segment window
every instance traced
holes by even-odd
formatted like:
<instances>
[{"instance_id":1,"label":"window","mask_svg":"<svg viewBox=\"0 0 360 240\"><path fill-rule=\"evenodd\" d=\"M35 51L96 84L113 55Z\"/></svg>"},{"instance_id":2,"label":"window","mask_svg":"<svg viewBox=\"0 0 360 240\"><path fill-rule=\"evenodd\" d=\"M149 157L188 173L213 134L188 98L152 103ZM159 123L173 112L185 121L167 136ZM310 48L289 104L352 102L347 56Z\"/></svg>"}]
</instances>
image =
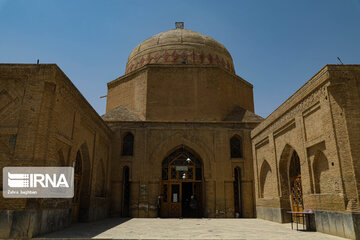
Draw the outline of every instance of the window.
<instances>
[{"instance_id":1,"label":"window","mask_svg":"<svg viewBox=\"0 0 360 240\"><path fill-rule=\"evenodd\" d=\"M122 155L125 156L133 156L133 152L134 138L133 134L129 133L128 133L124 136L123 141Z\"/></svg>"},{"instance_id":2,"label":"window","mask_svg":"<svg viewBox=\"0 0 360 240\"><path fill-rule=\"evenodd\" d=\"M200 160L183 146L172 153L163 161L162 166L162 180L202 180L202 166Z\"/></svg>"},{"instance_id":3,"label":"window","mask_svg":"<svg viewBox=\"0 0 360 240\"><path fill-rule=\"evenodd\" d=\"M240 137L239 136L235 136L230 139L230 144L231 158L242 158L242 142Z\"/></svg>"}]
</instances>

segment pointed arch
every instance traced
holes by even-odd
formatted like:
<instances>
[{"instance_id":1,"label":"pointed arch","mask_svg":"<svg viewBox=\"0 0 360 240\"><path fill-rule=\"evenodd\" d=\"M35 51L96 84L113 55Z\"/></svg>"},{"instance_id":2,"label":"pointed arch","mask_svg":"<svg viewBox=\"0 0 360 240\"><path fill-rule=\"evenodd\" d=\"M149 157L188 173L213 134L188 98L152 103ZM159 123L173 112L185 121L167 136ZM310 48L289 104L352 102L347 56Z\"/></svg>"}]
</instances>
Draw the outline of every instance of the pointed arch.
<instances>
[{"instance_id":1,"label":"pointed arch","mask_svg":"<svg viewBox=\"0 0 360 240\"><path fill-rule=\"evenodd\" d=\"M288 144L286 144L281 154L279 163L280 187L281 192L280 197L286 200L288 200L290 195L289 184L289 178L288 174L291 155L294 152L294 148ZM289 203L289 208L290 206L290 201Z\"/></svg>"},{"instance_id":2,"label":"pointed arch","mask_svg":"<svg viewBox=\"0 0 360 240\"><path fill-rule=\"evenodd\" d=\"M318 151L316 152L312 167L314 175L315 191L318 194L331 192L331 189L329 189L329 184L326 183L331 179L331 175L329 173L329 163L325 155L322 151Z\"/></svg>"},{"instance_id":3,"label":"pointed arch","mask_svg":"<svg viewBox=\"0 0 360 240\"><path fill-rule=\"evenodd\" d=\"M203 167L202 161L198 154L192 149L185 145L180 145L169 151L168 156L163 160L162 165L162 180L178 179L181 175L181 171L175 171L177 170L173 167L177 165L188 166L192 166L188 171L189 174L185 176L193 178L195 180L203 180ZM194 171L190 173L190 170ZM175 174L174 179L173 174ZM173 172L170 171L173 170Z\"/></svg>"},{"instance_id":4,"label":"pointed arch","mask_svg":"<svg viewBox=\"0 0 360 240\"><path fill-rule=\"evenodd\" d=\"M161 194L159 209L159 214L163 217L198 217L203 216L204 197L203 184L203 163L196 151L186 145L182 144L170 150L162 162L161 167L162 171ZM194 200L196 201L196 207L192 208L189 204Z\"/></svg>"},{"instance_id":5,"label":"pointed arch","mask_svg":"<svg viewBox=\"0 0 360 240\"><path fill-rule=\"evenodd\" d=\"M296 151L294 150L291 155L290 163L288 173L289 171L289 180L291 199L291 207L292 211L302 211L303 209L303 198L302 187L301 172L301 168L300 159Z\"/></svg>"},{"instance_id":6,"label":"pointed arch","mask_svg":"<svg viewBox=\"0 0 360 240\"><path fill-rule=\"evenodd\" d=\"M90 180L90 176L91 170L89 150L85 141L79 148L76 152L75 158L72 165L73 165L75 174L75 180L79 181L74 183L75 190L73 201L73 221L87 221L88 217L90 202L90 186L91 188Z\"/></svg>"},{"instance_id":7,"label":"pointed arch","mask_svg":"<svg viewBox=\"0 0 360 240\"><path fill-rule=\"evenodd\" d=\"M279 161L279 171L280 193L280 205L284 212L292 210L295 211L302 211L302 195L301 176L301 172L300 159L298 155L296 150L289 144L285 144L281 153ZM283 222L290 222L290 215L284 214Z\"/></svg>"},{"instance_id":8,"label":"pointed arch","mask_svg":"<svg viewBox=\"0 0 360 240\"><path fill-rule=\"evenodd\" d=\"M266 160L264 160L260 169L260 197L263 198L269 196L271 196L272 189L271 188L272 185L271 180L272 176L272 172L271 168L269 164Z\"/></svg>"},{"instance_id":9,"label":"pointed arch","mask_svg":"<svg viewBox=\"0 0 360 240\"><path fill-rule=\"evenodd\" d=\"M183 145L196 152L199 157L202 161L204 178L210 178L211 176L212 162L214 162L214 155L212 154L210 149L208 149L206 145L202 144L201 140L197 141L196 143L188 139L183 137L181 133L177 133L162 141L154 151L150 155L150 159L151 163L155 166L153 173L156 177L161 175L161 170L162 162L168 155L179 147Z\"/></svg>"}]
</instances>

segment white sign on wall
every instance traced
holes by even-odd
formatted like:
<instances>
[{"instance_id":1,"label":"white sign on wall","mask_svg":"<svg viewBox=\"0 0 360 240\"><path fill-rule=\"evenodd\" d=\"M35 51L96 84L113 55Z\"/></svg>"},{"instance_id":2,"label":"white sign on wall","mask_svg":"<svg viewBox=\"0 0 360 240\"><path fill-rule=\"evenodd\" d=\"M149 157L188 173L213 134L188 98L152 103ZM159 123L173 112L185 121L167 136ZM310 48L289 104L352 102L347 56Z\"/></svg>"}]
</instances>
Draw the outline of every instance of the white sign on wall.
<instances>
[{"instance_id":1,"label":"white sign on wall","mask_svg":"<svg viewBox=\"0 0 360 240\"><path fill-rule=\"evenodd\" d=\"M186 166L176 166L176 171L188 171L188 167Z\"/></svg>"}]
</instances>

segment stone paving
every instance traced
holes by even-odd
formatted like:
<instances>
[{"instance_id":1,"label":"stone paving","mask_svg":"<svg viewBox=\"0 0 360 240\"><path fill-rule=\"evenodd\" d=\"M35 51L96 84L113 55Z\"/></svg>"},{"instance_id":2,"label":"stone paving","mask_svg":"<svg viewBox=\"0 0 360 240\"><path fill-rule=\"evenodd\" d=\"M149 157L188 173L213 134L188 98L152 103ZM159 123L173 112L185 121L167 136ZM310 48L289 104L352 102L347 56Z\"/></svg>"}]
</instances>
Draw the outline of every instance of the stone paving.
<instances>
[{"instance_id":1,"label":"stone paving","mask_svg":"<svg viewBox=\"0 0 360 240\"><path fill-rule=\"evenodd\" d=\"M249 239L287 239L319 240L332 239L344 239L333 236L316 232L308 232L291 230L291 224L280 224L268 221L257 219L209 219L205 218L201 219L171 219L149 218L134 218L130 219L118 218L111 218L103 220L89 223L80 223L74 224L68 228L57 232L51 233L38 237L37 239L61 238L62 239L157 239Z\"/></svg>"}]
</instances>

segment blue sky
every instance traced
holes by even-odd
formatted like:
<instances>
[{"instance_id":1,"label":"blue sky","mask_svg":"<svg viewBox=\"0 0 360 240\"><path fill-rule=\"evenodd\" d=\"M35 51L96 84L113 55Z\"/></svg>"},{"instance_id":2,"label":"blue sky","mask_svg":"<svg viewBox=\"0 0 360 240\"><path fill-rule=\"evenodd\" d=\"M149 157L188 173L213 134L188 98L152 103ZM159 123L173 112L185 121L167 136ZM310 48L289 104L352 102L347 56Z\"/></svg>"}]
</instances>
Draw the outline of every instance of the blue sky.
<instances>
[{"instance_id":1,"label":"blue sky","mask_svg":"<svg viewBox=\"0 0 360 240\"><path fill-rule=\"evenodd\" d=\"M360 0L256 0L220 1L200 0L162 1L158 0L136 1L108 1L32 0L0 0L0 63L35 63L37 58L42 63L55 63L64 71L100 115L105 112L106 99L98 98L107 92L106 83L124 74L127 59L132 49L147 38L161 32L173 29L175 21L185 21L185 28L210 36L225 45L233 57L236 73L254 85L255 112L263 117L267 116L326 64L338 64L336 57L339 56L345 64L360 64Z\"/></svg>"}]
</instances>

